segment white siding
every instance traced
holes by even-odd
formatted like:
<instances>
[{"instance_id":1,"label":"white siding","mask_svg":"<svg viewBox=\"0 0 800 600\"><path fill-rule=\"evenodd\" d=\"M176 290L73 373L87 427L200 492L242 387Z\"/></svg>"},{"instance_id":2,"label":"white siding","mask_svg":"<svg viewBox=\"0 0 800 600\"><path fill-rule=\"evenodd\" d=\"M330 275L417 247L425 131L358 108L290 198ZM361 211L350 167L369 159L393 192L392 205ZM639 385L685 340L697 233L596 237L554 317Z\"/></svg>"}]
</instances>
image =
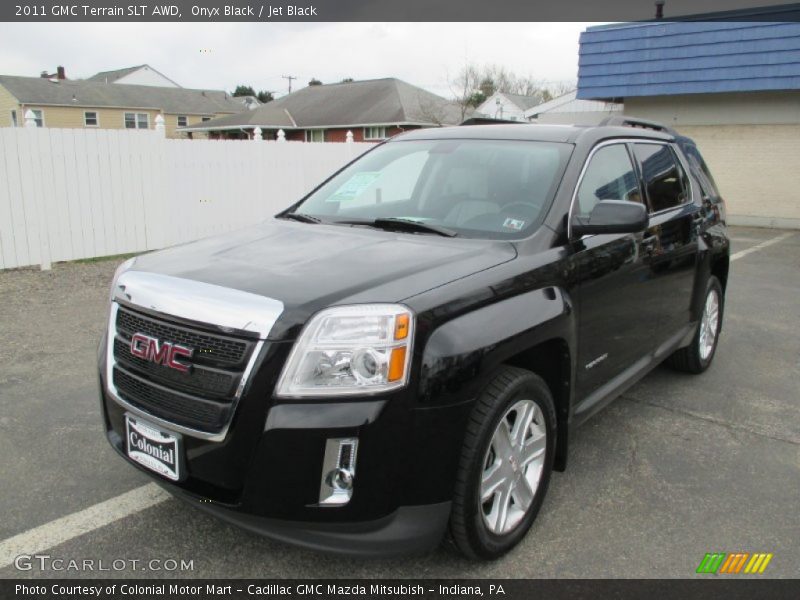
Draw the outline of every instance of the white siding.
<instances>
[{"instance_id":1,"label":"white siding","mask_svg":"<svg viewBox=\"0 0 800 600\"><path fill-rule=\"evenodd\" d=\"M130 84L177 88L181 87L156 71L144 67L116 80L114 83L119 84Z\"/></svg>"},{"instance_id":2,"label":"white siding","mask_svg":"<svg viewBox=\"0 0 800 600\"><path fill-rule=\"evenodd\" d=\"M515 104L502 93L498 92L489 97L486 101L476 108L475 112L486 116L492 118L518 121L523 122L527 121L523 110Z\"/></svg>"}]
</instances>

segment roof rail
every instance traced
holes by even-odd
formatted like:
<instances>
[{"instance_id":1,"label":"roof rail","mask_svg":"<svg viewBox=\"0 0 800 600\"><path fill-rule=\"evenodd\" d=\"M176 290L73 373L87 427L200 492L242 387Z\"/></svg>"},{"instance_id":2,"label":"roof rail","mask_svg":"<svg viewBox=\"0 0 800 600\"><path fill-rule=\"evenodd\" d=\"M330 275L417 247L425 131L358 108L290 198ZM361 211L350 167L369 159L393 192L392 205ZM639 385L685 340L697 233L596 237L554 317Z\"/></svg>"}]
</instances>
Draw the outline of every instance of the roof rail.
<instances>
[{"instance_id":1,"label":"roof rail","mask_svg":"<svg viewBox=\"0 0 800 600\"><path fill-rule=\"evenodd\" d=\"M479 116L477 117L470 117L459 123L459 126L484 125L489 124L529 124L527 121L516 121L503 119L499 119L491 117L483 117Z\"/></svg>"},{"instance_id":2,"label":"roof rail","mask_svg":"<svg viewBox=\"0 0 800 600\"><path fill-rule=\"evenodd\" d=\"M634 117L618 116L609 116L600 122L600 126L614 126L635 127L656 130L674 136L678 136L677 132L671 128L658 122L648 120Z\"/></svg>"}]
</instances>

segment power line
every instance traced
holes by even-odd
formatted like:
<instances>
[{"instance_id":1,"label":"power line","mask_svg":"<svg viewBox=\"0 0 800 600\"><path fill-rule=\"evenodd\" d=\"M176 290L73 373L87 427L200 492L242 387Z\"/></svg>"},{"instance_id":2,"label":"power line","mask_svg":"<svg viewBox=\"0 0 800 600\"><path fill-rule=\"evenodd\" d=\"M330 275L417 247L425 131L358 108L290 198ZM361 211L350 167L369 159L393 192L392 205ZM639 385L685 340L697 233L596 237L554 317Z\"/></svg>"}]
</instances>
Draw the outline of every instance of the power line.
<instances>
[{"instance_id":1,"label":"power line","mask_svg":"<svg viewBox=\"0 0 800 600\"><path fill-rule=\"evenodd\" d=\"M284 79L287 79L289 83L288 88L288 93L291 93L292 89L292 81L299 78L297 76L287 75L284 75L280 76Z\"/></svg>"}]
</instances>

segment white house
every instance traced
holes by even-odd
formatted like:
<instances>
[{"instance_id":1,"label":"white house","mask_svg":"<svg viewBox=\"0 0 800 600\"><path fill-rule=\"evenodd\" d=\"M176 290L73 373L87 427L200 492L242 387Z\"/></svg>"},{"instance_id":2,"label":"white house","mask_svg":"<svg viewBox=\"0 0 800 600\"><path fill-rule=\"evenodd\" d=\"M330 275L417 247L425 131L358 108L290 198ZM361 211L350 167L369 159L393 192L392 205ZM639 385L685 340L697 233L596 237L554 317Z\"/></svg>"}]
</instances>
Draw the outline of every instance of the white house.
<instances>
[{"instance_id":1,"label":"white house","mask_svg":"<svg viewBox=\"0 0 800 600\"><path fill-rule=\"evenodd\" d=\"M614 102L576 99L577 91L573 91L533 107L525 111L524 116L525 120L537 123L564 124L598 125L603 119L616 114L621 114L623 110L623 104Z\"/></svg>"},{"instance_id":2,"label":"white house","mask_svg":"<svg viewBox=\"0 0 800 600\"><path fill-rule=\"evenodd\" d=\"M540 103L539 98L502 92L495 92L480 105L476 109L472 116L484 116L490 118L501 119L515 121L526 121L525 115L525 111Z\"/></svg>"},{"instance_id":3,"label":"white house","mask_svg":"<svg viewBox=\"0 0 800 600\"><path fill-rule=\"evenodd\" d=\"M181 86L158 71L146 64L110 71L100 72L87 79L97 82L121 84L140 85L162 87L180 88Z\"/></svg>"}]
</instances>

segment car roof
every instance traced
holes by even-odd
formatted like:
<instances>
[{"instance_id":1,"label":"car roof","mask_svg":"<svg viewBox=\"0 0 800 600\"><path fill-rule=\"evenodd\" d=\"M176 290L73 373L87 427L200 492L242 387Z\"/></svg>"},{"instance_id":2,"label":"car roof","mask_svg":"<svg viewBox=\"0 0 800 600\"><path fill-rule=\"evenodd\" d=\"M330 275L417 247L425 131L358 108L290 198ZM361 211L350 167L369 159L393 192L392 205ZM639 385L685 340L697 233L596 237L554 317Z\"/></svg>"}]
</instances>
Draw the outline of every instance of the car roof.
<instances>
[{"instance_id":1,"label":"car roof","mask_svg":"<svg viewBox=\"0 0 800 600\"><path fill-rule=\"evenodd\" d=\"M590 143L608 138L638 138L671 141L676 138L670 133L640 127L611 125L607 126L565 125L532 123L522 124L492 124L420 129L409 131L393 137L391 141L467 139L510 140L574 143L586 141Z\"/></svg>"}]
</instances>

